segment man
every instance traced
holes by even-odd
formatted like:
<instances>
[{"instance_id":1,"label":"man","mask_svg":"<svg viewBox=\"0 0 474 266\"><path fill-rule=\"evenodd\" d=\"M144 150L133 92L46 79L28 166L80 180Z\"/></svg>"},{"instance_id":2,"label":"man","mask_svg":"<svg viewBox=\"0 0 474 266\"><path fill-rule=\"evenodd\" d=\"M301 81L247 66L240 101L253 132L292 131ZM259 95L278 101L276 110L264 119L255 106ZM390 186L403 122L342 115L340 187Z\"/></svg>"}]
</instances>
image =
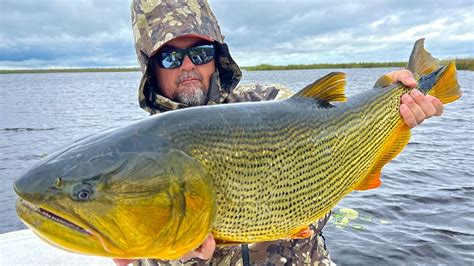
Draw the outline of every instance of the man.
<instances>
[{"instance_id":1,"label":"man","mask_svg":"<svg viewBox=\"0 0 474 266\"><path fill-rule=\"evenodd\" d=\"M249 85L236 87L241 77L241 71L232 58L213 13L205 0L191 1L162 1L156 5L145 0L134 0L132 4L132 21L136 49L143 75L139 89L139 105L151 114L192 106L247 101L257 101L287 98L292 94L289 90L276 86ZM232 246L216 248L212 235L198 248L177 261L142 260L140 264L197 264L209 263L221 265L238 264L331 264L321 231L329 218L329 214L311 226L311 237L303 239L282 240L238 246ZM415 90L408 95L403 95L400 112L406 124L410 127L414 127L425 119L442 113L442 103L434 97L423 95ZM401 70L386 74L393 79L412 87L417 84L408 70ZM132 261L116 259L116 263L121 265Z\"/></svg>"}]
</instances>

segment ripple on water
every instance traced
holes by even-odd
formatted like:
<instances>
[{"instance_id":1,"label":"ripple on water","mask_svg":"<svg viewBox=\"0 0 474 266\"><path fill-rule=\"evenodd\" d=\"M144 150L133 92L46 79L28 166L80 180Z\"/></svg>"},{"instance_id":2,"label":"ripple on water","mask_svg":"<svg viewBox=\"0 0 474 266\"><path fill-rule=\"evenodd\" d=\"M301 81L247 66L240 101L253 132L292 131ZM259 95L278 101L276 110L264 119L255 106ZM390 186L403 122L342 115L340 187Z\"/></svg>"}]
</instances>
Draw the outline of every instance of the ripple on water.
<instances>
[{"instance_id":1,"label":"ripple on water","mask_svg":"<svg viewBox=\"0 0 474 266\"><path fill-rule=\"evenodd\" d=\"M6 131L21 132L38 131L47 131L56 129L54 128L31 128L28 127L24 128L1 128L0 131Z\"/></svg>"}]
</instances>

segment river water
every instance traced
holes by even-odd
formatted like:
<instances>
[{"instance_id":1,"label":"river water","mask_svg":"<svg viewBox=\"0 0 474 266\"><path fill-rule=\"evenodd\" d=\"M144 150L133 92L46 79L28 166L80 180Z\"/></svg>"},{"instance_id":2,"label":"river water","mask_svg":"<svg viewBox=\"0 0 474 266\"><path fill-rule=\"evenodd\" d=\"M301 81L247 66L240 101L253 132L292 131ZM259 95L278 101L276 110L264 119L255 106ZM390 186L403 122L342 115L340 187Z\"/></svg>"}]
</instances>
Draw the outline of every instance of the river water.
<instances>
[{"instance_id":1,"label":"river water","mask_svg":"<svg viewBox=\"0 0 474 266\"><path fill-rule=\"evenodd\" d=\"M474 87L474 72L459 71L458 75L464 94L460 100L445 107L444 116L431 119L413 130L410 143L403 152L383 169L382 178L383 184L379 189L351 193L334 209L332 219L325 229L324 234L332 259L339 264L440 264L474 264L474 258ZM12 189L13 181L40 159L76 139L104 129L123 126L148 115L137 106L137 89L140 76L139 72L119 73L65 73L0 75L0 181L0 233L24 229L24 225L18 220L14 209L15 195ZM370 88L379 76L394 69L363 69L244 72L243 83L280 83L296 91L331 71L341 71L347 74L348 83L346 91L347 96Z\"/></svg>"}]
</instances>

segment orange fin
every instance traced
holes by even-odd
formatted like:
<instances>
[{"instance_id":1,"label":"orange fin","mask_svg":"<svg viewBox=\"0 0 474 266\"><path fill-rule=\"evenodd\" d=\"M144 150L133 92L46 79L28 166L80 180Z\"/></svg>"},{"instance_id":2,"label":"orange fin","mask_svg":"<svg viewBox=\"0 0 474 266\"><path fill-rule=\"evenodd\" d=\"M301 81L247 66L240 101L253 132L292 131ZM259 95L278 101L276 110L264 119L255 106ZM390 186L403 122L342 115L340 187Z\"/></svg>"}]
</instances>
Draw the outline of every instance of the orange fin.
<instances>
[{"instance_id":1,"label":"orange fin","mask_svg":"<svg viewBox=\"0 0 474 266\"><path fill-rule=\"evenodd\" d=\"M419 83L417 87L421 91L437 98L444 104L455 101L462 96L462 91L460 90L460 86L457 79L457 74L455 62L453 60L444 66L440 66L439 60L435 58L428 52L424 49L424 39L420 39L415 44L411 54L407 68L414 73L415 77L420 75L424 76L417 82Z\"/></svg>"},{"instance_id":2,"label":"orange fin","mask_svg":"<svg viewBox=\"0 0 474 266\"><path fill-rule=\"evenodd\" d=\"M462 96L462 92L460 89L460 85L458 84L457 77L456 67L455 62L451 61L439 71L436 84L428 91L428 94L432 95L440 100L443 104L450 103L457 100Z\"/></svg>"},{"instance_id":3,"label":"orange fin","mask_svg":"<svg viewBox=\"0 0 474 266\"><path fill-rule=\"evenodd\" d=\"M381 177L381 170L383 166L398 155L408 143L411 134L409 129L401 119L401 124L399 127L398 131L393 134L387 141L384 145L378 157L375 161L371 168L371 170L368 175L357 184L354 188L356 190L366 190L376 188L381 185L380 175Z\"/></svg>"},{"instance_id":4,"label":"orange fin","mask_svg":"<svg viewBox=\"0 0 474 266\"><path fill-rule=\"evenodd\" d=\"M380 179L381 173L380 171L378 172L369 174L369 175L360 182L357 185L354 189L357 190L367 190L377 188L381 185L381 181Z\"/></svg>"},{"instance_id":5,"label":"orange fin","mask_svg":"<svg viewBox=\"0 0 474 266\"><path fill-rule=\"evenodd\" d=\"M345 74L340 72L332 72L327 75L317 80L311 84L307 86L292 96L292 98L305 97L313 98L319 100L327 102L342 102L346 101L346 97L344 92L346 83Z\"/></svg>"},{"instance_id":6,"label":"orange fin","mask_svg":"<svg viewBox=\"0 0 474 266\"><path fill-rule=\"evenodd\" d=\"M305 226L294 230L295 233L290 234L289 238L292 239L302 239L310 237L314 235L314 231L310 229L310 227L309 226Z\"/></svg>"}]
</instances>

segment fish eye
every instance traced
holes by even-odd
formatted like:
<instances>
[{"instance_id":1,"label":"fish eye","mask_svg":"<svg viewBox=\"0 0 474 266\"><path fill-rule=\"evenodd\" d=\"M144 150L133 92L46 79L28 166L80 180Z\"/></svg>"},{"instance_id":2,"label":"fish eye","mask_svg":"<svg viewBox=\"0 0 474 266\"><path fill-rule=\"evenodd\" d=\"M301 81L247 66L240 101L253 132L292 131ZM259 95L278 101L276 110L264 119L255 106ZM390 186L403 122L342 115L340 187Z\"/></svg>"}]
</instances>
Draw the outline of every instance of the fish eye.
<instances>
[{"instance_id":1,"label":"fish eye","mask_svg":"<svg viewBox=\"0 0 474 266\"><path fill-rule=\"evenodd\" d=\"M73 195L72 195L74 200L83 201L90 199L93 193L93 190L91 185L87 184L80 184L76 186L75 186L73 190Z\"/></svg>"}]
</instances>

